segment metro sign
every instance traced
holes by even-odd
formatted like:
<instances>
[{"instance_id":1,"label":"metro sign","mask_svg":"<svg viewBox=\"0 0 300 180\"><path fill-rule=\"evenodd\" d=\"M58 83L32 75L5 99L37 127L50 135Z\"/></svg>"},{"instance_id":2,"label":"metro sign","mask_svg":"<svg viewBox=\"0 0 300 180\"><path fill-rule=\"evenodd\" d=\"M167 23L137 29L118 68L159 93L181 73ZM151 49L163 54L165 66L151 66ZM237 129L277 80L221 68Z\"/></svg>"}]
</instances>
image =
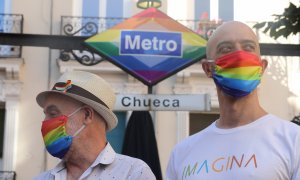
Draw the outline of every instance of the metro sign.
<instances>
[{"instance_id":1,"label":"metro sign","mask_svg":"<svg viewBox=\"0 0 300 180\"><path fill-rule=\"evenodd\" d=\"M182 57L182 37L181 33L152 32L142 31L121 31L121 43L120 54L123 55L140 55L163 56L167 56Z\"/></svg>"},{"instance_id":2,"label":"metro sign","mask_svg":"<svg viewBox=\"0 0 300 180\"><path fill-rule=\"evenodd\" d=\"M149 8L117 25L86 40L85 43L97 52L103 57L109 61L122 69L147 85L152 86L192 64L200 60L205 56L206 40L186 27L174 20L155 8Z\"/></svg>"}]
</instances>

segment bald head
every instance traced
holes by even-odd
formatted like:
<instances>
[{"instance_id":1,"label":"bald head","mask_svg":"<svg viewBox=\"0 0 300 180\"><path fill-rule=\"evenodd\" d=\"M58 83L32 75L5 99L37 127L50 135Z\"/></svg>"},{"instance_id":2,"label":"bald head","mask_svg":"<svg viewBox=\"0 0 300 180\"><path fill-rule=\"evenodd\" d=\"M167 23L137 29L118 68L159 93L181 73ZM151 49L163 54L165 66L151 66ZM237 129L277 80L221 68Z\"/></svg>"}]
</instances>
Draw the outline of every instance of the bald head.
<instances>
[{"instance_id":1,"label":"bald head","mask_svg":"<svg viewBox=\"0 0 300 180\"><path fill-rule=\"evenodd\" d=\"M218 27L216 30L209 39L207 45L207 49L206 53L208 59L215 59L221 56L235 51L242 50L252 52L258 55L260 55L259 46L257 38L255 34L250 27L243 23L236 21L230 21L232 22L227 22Z\"/></svg>"}]
</instances>

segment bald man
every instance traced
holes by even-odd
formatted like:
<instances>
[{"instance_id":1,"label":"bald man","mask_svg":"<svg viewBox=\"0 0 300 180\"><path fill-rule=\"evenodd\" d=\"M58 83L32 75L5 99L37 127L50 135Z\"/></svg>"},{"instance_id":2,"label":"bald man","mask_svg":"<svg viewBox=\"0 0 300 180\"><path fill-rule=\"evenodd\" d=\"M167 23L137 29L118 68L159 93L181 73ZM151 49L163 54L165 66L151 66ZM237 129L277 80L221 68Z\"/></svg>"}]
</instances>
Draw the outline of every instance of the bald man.
<instances>
[{"instance_id":1,"label":"bald man","mask_svg":"<svg viewBox=\"0 0 300 180\"><path fill-rule=\"evenodd\" d=\"M202 67L208 78L212 78L215 83L218 96L220 112L220 118L214 122L208 127L202 131L197 133L180 143L173 149L167 169L167 180L230 180L234 179L243 180L300 180L300 127L288 121L283 120L265 111L259 103L257 92L257 87L264 72L268 64L265 59L261 59L259 45L257 38L251 28L240 22L233 21L225 23L218 28L210 38L207 44L207 60L202 62Z\"/></svg>"}]
</instances>

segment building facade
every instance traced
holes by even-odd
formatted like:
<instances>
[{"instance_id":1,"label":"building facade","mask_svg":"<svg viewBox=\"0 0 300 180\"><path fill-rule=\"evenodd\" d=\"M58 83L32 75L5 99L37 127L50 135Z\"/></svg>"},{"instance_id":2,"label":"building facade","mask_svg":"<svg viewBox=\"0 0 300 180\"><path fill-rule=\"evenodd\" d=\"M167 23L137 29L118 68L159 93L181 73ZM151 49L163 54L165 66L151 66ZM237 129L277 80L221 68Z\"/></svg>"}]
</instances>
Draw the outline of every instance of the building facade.
<instances>
[{"instance_id":1,"label":"building facade","mask_svg":"<svg viewBox=\"0 0 300 180\"><path fill-rule=\"evenodd\" d=\"M70 56L71 60L65 61L59 50L54 50L43 47L36 47L0 46L0 123L2 135L0 141L2 148L0 170L16 172L17 179L30 179L41 172L54 166L59 161L49 156L45 150L40 130L42 121L44 117L42 109L36 103L35 98L38 93L51 88L57 78L64 72L75 70L83 70L98 74L110 82L117 94L147 94L147 86L146 86L111 63L105 61L93 66L85 66L74 60L74 56ZM91 0L87 1L81 0L0 0L0 12L9 16L1 16L0 22L14 17L12 25L0 24L0 32L10 32L32 34L63 35L71 34L80 29L87 19L99 25L97 31L100 32L123 20L141 11L136 6L137 0ZM172 148L179 142L188 136L201 130L218 117L218 103L214 83L204 75L200 63L196 63L165 80L153 87L153 94L199 94L206 93L210 95L211 111L152 111L162 171L164 175ZM281 14L290 1L272 0L246 2L242 0L231 0L227 1L219 0L162 0L162 6L160 10L197 32L205 36L206 31L200 26L207 21L215 25L222 21L238 20L247 23L251 26L256 22L272 20L272 14ZM269 66L259 87L259 96L262 105L267 111L285 119L290 120L300 112L300 64L299 57L271 57L266 57L269 61ZM271 43L299 43L299 36L293 36L288 39L280 38L276 41L260 31L257 32L260 42ZM130 112L116 111L121 125L120 131L124 131ZM116 143L116 147L119 151L122 137L112 137ZM89 35L89 32L81 31L72 35L80 36ZM63 29L69 23L74 29ZM81 52L76 51L75 55L82 56ZM83 17L96 17L91 19ZM18 31L14 27L19 27Z\"/></svg>"}]
</instances>

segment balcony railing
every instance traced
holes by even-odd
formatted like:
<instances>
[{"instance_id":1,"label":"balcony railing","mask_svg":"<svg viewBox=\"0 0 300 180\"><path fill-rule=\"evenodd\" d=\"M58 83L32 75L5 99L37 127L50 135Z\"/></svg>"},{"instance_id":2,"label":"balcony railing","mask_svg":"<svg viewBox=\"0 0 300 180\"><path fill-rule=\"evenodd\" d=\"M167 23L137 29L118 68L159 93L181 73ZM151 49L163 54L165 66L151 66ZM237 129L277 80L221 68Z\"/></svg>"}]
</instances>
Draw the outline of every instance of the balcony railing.
<instances>
[{"instance_id":1,"label":"balcony railing","mask_svg":"<svg viewBox=\"0 0 300 180\"><path fill-rule=\"evenodd\" d=\"M114 18L104 17L106 18L100 17L90 17L68 16L62 16L61 19L61 34L63 35L76 36L91 36L111 28L111 27L124 21L127 18ZM180 23L197 33L201 35L202 35L205 39L208 34L207 33L213 30L219 25L222 23L220 22L211 21L205 20L176 20Z\"/></svg>"},{"instance_id":2,"label":"balcony railing","mask_svg":"<svg viewBox=\"0 0 300 180\"><path fill-rule=\"evenodd\" d=\"M91 36L111 28L112 27L117 24L125 20L124 18L112 18L90 17L68 16L62 16L61 19L61 35L74 36ZM60 58L61 59L67 61L71 59L75 59L79 62L86 65L93 65L98 63L98 62L102 61L103 58L96 54L88 51L87 51L68 50L70 51L61 51Z\"/></svg>"},{"instance_id":3,"label":"balcony railing","mask_svg":"<svg viewBox=\"0 0 300 180\"><path fill-rule=\"evenodd\" d=\"M125 18L113 18L105 17L107 18L95 17L89 17L69 16L62 16L61 19L61 33L62 35L81 36L90 36L106 30L109 29L115 25L125 20Z\"/></svg>"},{"instance_id":4,"label":"balcony railing","mask_svg":"<svg viewBox=\"0 0 300 180\"><path fill-rule=\"evenodd\" d=\"M23 15L17 14L0 14L0 34L1 32L8 33L22 33L23 31ZM17 58L21 56L21 46L15 46L1 45L0 48L0 58Z\"/></svg>"},{"instance_id":5,"label":"balcony railing","mask_svg":"<svg viewBox=\"0 0 300 180\"><path fill-rule=\"evenodd\" d=\"M15 180L16 178L16 173L13 171L0 171L0 180Z\"/></svg>"}]
</instances>

